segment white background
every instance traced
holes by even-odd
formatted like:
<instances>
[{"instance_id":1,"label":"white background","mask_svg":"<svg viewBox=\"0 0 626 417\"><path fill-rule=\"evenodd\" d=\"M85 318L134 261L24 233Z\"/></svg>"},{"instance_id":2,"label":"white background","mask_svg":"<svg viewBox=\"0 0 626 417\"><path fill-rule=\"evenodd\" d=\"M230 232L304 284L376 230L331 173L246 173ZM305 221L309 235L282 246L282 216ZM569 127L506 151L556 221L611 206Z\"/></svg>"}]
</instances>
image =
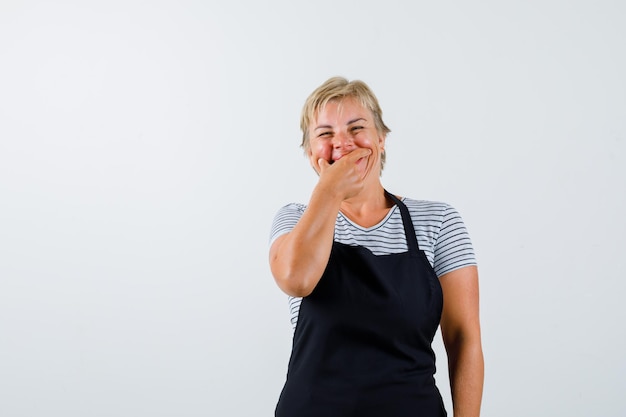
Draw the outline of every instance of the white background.
<instances>
[{"instance_id":1,"label":"white background","mask_svg":"<svg viewBox=\"0 0 626 417\"><path fill-rule=\"evenodd\" d=\"M307 94L332 75L367 81L377 95L392 132L387 141L388 163L381 180L390 191L408 197L446 201L462 213L476 248L481 274L481 311L486 369L483 416L624 416L625 360L626 183L626 7L623 1L290 1L1 1L0 6L0 416L271 416L285 377L291 337L286 298L273 282L266 259L271 219L282 204L307 201L316 177L300 150L299 112ZM450 409L444 353L438 338L439 384Z\"/></svg>"}]
</instances>

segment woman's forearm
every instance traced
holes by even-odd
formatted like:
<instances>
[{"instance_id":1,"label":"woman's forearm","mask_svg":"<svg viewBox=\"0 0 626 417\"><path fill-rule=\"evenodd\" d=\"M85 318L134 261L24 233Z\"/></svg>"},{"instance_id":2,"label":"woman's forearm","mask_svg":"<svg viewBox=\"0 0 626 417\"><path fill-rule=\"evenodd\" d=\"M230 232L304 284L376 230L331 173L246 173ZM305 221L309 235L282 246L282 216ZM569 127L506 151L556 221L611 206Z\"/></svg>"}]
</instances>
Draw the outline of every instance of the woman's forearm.
<instances>
[{"instance_id":1,"label":"woman's forearm","mask_svg":"<svg viewBox=\"0 0 626 417\"><path fill-rule=\"evenodd\" d=\"M480 340L470 341L458 340L455 346L449 346L448 351L448 363L453 406L453 417L479 417L482 397L484 377L484 360Z\"/></svg>"}]
</instances>

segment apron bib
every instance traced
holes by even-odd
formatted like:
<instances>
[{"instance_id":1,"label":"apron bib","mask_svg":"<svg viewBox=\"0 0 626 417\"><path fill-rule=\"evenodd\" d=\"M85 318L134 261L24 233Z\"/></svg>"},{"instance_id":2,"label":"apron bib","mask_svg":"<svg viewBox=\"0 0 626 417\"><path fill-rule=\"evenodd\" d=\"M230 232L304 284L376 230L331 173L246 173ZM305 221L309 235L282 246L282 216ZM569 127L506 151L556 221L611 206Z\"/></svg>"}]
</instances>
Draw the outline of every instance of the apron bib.
<instances>
[{"instance_id":1,"label":"apron bib","mask_svg":"<svg viewBox=\"0 0 626 417\"><path fill-rule=\"evenodd\" d=\"M276 417L442 417L446 415L442 400L434 381L435 357L431 345L441 318L443 296L439 280L424 253L420 250L408 210L404 204L385 190L386 196L394 201L400 209L409 251L403 253L375 256L367 248L334 242L327 267L317 286L310 295L302 299L287 374L287 379L276 408Z\"/></svg>"}]
</instances>

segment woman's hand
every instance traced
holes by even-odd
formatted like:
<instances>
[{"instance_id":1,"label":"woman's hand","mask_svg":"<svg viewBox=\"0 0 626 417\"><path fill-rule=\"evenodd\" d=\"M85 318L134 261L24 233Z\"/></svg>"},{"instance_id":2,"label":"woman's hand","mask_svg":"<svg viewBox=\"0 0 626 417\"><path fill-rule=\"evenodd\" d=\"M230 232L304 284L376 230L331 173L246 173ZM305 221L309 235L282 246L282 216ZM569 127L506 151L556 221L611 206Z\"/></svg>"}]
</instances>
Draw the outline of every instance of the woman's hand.
<instances>
[{"instance_id":1,"label":"woman's hand","mask_svg":"<svg viewBox=\"0 0 626 417\"><path fill-rule=\"evenodd\" d=\"M318 185L324 192L331 194L342 201L358 195L363 190L367 174L370 172L368 168L369 157L372 152L370 149L362 148L357 148L331 163L322 158L318 159L318 172L320 177Z\"/></svg>"}]
</instances>

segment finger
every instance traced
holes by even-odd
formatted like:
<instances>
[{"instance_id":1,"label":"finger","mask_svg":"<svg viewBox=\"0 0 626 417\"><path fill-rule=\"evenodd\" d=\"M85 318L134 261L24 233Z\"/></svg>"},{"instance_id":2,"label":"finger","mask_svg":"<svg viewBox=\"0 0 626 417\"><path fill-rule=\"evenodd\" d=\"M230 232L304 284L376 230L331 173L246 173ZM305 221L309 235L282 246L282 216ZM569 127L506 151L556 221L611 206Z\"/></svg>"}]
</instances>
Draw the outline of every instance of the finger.
<instances>
[{"instance_id":1,"label":"finger","mask_svg":"<svg viewBox=\"0 0 626 417\"><path fill-rule=\"evenodd\" d=\"M325 159L321 158L319 158L318 161L318 166L320 167L320 171L322 172L326 170L325 169L329 167L331 165Z\"/></svg>"},{"instance_id":2,"label":"finger","mask_svg":"<svg viewBox=\"0 0 626 417\"><path fill-rule=\"evenodd\" d=\"M358 148L353 151L348 154L348 155L344 156L344 158L348 157L350 161L357 161L357 160L368 156L372 153L371 149L362 148Z\"/></svg>"}]
</instances>

